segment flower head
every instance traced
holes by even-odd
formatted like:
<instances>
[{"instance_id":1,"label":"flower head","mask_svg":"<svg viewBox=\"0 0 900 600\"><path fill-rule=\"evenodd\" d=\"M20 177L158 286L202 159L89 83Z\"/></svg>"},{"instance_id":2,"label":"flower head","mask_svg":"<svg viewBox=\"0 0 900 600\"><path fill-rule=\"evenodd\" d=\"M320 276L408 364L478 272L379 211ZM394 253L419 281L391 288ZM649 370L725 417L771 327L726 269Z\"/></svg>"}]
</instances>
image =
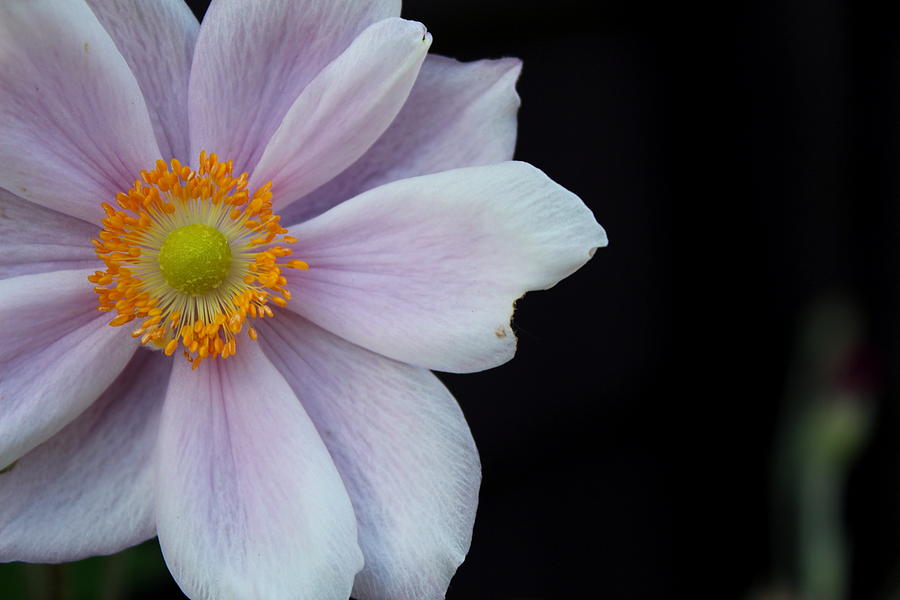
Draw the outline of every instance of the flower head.
<instances>
[{"instance_id":1,"label":"flower head","mask_svg":"<svg viewBox=\"0 0 900 600\"><path fill-rule=\"evenodd\" d=\"M0 7L0 356L0 560L64 561L113 552L157 535L169 568L188 597L218 598L417 599L441 598L469 546L480 480L478 453L457 403L431 371L471 372L496 366L512 358L516 341L510 326L514 301L528 290L546 289L579 268L607 238L582 201L527 164L511 161L516 128L518 60L464 63L426 54L432 38L421 24L400 19L395 0L214 0L201 26L180 0L9 0Z\"/></svg>"}]
</instances>

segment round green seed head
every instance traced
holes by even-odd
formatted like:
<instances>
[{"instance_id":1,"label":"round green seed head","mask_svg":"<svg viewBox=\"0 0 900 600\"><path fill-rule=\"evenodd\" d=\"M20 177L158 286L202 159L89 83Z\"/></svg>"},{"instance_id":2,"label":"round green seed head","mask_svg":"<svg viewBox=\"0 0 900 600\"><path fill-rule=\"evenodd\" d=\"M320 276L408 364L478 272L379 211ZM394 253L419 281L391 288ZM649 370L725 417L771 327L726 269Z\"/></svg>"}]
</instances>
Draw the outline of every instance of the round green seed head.
<instances>
[{"instance_id":1,"label":"round green seed head","mask_svg":"<svg viewBox=\"0 0 900 600\"><path fill-rule=\"evenodd\" d=\"M224 235L215 228L202 224L193 224L174 229L166 238L162 245L158 258L159 267L167 283L180 292L192 295L202 295L220 286L228 274L232 258L231 249Z\"/></svg>"}]
</instances>

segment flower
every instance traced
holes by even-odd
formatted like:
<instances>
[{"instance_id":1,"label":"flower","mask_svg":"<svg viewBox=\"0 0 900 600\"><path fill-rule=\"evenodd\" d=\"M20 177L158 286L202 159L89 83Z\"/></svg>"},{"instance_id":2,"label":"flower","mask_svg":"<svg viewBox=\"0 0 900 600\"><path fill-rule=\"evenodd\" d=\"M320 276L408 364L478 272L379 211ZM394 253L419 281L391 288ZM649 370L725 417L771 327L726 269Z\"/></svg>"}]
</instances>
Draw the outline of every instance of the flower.
<instances>
[{"instance_id":1,"label":"flower","mask_svg":"<svg viewBox=\"0 0 900 600\"><path fill-rule=\"evenodd\" d=\"M0 9L0 399L0 560L57 562L110 553L156 536L177 584L193 599L234 598L389 599L441 599L470 542L481 474L475 444L455 400L431 371L468 372L491 368L512 358L516 342L510 324L514 301L527 291L548 288L583 265L607 237L583 203L531 165L511 161L515 137L517 59L464 63L426 54L432 38L421 24L400 19L397 0L217 0L200 26L181 0L5 0Z\"/></svg>"}]
</instances>

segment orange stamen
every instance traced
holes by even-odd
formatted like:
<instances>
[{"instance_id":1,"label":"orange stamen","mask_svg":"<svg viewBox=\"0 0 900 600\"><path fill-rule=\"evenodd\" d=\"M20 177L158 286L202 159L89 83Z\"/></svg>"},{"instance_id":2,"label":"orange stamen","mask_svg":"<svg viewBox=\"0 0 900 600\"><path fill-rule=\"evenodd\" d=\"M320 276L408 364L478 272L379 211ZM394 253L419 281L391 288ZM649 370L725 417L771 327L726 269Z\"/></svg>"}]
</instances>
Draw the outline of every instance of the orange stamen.
<instances>
[{"instance_id":1,"label":"orange stamen","mask_svg":"<svg viewBox=\"0 0 900 600\"><path fill-rule=\"evenodd\" d=\"M287 281L281 270L285 268L305 270L310 266L300 259L281 261L293 253L289 246L297 242L279 222L281 217L272 213L272 183L267 183L251 194L247 189L248 178L246 172L234 178L232 161L220 162L217 155L200 152L199 167L196 171L174 159L168 163L158 159L153 170L141 171L131 190L116 195L115 203L103 202L102 229L92 243L99 258L107 267L88 276L98 296L98 311L116 313L109 325L121 326L135 319L144 319L131 335L143 344L157 347L170 357L180 347L194 370L206 359L225 358L236 354L237 338L246 320L275 316L270 303L284 307L291 296L285 288ZM207 294L192 296L177 291L167 284L160 271L158 257L161 245L170 232L182 225L201 223L217 229L228 241L235 259L226 280L217 288ZM248 326L248 338L257 340L257 329Z\"/></svg>"}]
</instances>

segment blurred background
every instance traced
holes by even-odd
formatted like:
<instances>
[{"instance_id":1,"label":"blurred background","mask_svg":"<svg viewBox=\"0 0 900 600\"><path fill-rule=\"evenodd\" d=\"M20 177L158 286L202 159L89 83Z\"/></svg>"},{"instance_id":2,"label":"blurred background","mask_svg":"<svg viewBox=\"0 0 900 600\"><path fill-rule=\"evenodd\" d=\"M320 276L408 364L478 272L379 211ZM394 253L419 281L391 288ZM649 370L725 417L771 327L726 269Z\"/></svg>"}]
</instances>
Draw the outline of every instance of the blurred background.
<instances>
[{"instance_id":1,"label":"blurred background","mask_svg":"<svg viewBox=\"0 0 900 600\"><path fill-rule=\"evenodd\" d=\"M680 104L704 124L706 152L697 152L695 168L681 170L711 192L702 244L691 244L691 256L706 280L696 313L712 326L698 355L700 381L708 372L711 403L703 408L717 457L699 463L711 488L712 514L719 529L712 546L725 556L715 574L722 579L722 597L900 599L900 416L898 380L898 276L900 205L900 94L900 22L879 2L793 1L740 3L717 15L696 53L697 75L707 84L680 92Z\"/></svg>"},{"instance_id":2,"label":"blurred background","mask_svg":"<svg viewBox=\"0 0 900 600\"><path fill-rule=\"evenodd\" d=\"M523 59L518 159L533 163L583 198L609 233L610 243L587 266L549 292L531 293L517 305L518 355L511 363L485 373L442 377L462 404L483 457L484 479L472 550L451 585L447 599L670 598L710 593L721 598L781 600L900 599L900 382L898 378L900 225L900 23L875 3L819 0L741 2L702 12L647 2L492 0L405 0L404 17L424 22L435 37L431 51L465 60L517 56ZM0 565L0 598L83 599L181 598L152 541L122 554L62 566ZM202 16L206 2L191 3Z\"/></svg>"}]
</instances>

